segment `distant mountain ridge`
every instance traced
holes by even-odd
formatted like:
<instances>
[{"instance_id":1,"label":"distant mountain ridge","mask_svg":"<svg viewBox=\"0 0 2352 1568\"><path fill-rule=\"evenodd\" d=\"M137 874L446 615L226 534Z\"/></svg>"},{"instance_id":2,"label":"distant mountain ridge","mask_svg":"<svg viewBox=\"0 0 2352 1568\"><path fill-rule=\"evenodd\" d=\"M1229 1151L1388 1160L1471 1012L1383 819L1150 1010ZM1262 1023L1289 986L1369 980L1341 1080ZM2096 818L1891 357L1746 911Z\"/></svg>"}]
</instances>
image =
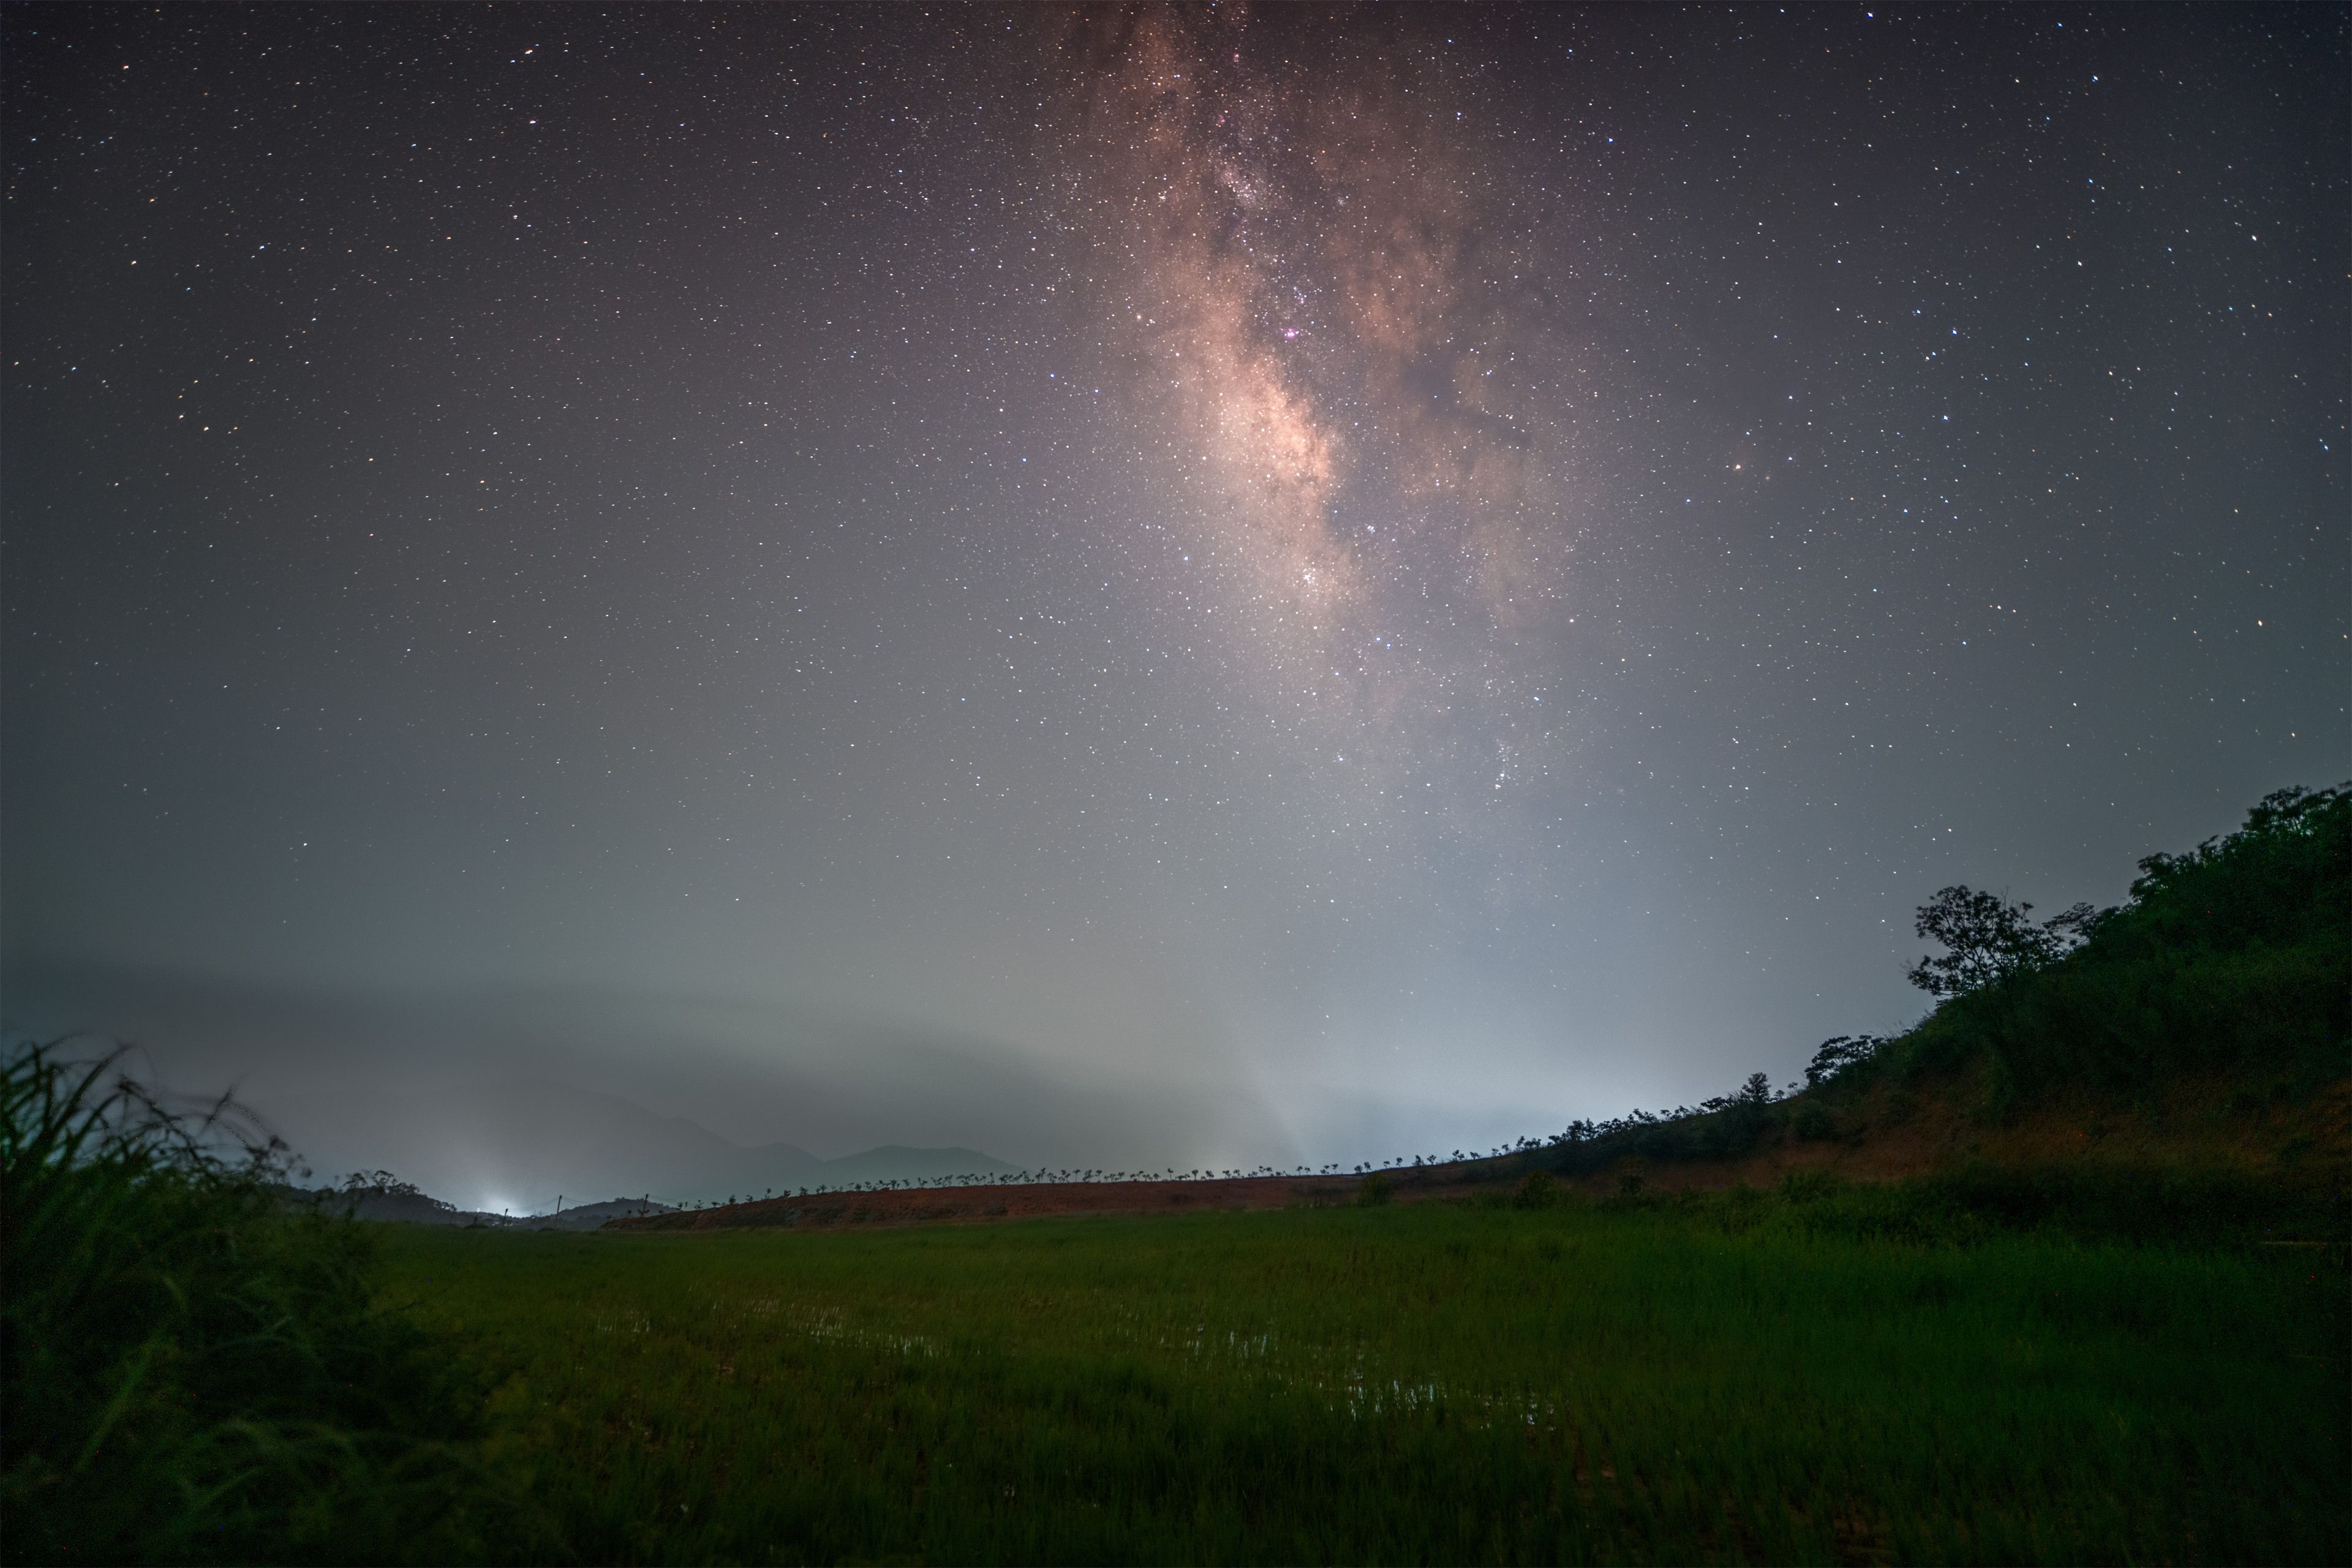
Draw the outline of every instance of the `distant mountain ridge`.
<instances>
[{"instance_id":1,"label":"distant mountain ridge","mask_svg":"<svg viewBox=\"0 0 2352 1568\"><path fill-rule=\"evenodd\" d=\"M678 1212L670 1205L636 1199L618 1199L597 1203L567 1205L559 1212L549 1215L511 1215L461 1209L421 1191L377 1188L306 1190L295 1186L280 1189L291 1205L311 1206L369 1222L542 1229L594 1230L614 1218L656 1215Z\"/></svg>"},{"instance_id":2,"label":"distant mountain ridge","mask_svg":"<svg viewBox=\"0 0 2352 1568\"><path fill-rule=\"evenodd\" d=\"M339 1176L347 1170L385 1170L461 1209L521 1215L549 1212L561 1198L568 1210L578 1200L642 1197L670 1205L880 1181L994 1174L1014 1168L978 1150L887 1145L827 1161L790 1142L743 1146L684 1118L662 1115L617 1097L552 1080L509 1079L411 1095L376 1097L362 1107L316 1095L259 1107L293 1148L322 1175Z\"/></svg>"}]
</instances>

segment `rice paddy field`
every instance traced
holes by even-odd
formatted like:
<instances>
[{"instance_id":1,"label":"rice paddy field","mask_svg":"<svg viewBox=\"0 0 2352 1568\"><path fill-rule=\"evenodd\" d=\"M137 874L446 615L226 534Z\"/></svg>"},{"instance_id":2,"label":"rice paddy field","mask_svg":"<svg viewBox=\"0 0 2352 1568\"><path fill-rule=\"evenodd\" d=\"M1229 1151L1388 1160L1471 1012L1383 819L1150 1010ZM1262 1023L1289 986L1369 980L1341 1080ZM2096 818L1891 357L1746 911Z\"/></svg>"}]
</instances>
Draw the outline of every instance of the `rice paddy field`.
<instances>
[{"instance_id":1,"label":"rice paddy field","mask_svg":"<svg viewBox=\"0 0 2352 1568\"><path fill-rule=\"evenodd\" d=\"M1808 1221L1801 1206L1765 1199L1677 1206L1421 1205L900 1228L566 1235L383 1227L390 1297L464 1347L493 1385L494 1447L543 1511L543 1551L595 1562L2311 1562L2352 1560L2347 1279L2338 1251L2285 1247L2192 1252L1995 1233L1958 1245L1899 1243Z\"/></svg>"}]
</instances>

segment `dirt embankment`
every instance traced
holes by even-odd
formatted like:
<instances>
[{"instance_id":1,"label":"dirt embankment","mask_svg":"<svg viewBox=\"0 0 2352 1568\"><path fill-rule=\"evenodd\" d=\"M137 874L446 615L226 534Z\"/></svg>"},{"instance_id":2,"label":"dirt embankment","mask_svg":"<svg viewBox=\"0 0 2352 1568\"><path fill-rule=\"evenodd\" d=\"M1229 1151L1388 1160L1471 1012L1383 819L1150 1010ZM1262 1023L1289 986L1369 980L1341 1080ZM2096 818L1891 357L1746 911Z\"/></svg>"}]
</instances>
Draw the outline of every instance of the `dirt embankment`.
<instances>
[{"instance_id":1,"label":"dirt embankment","mask_svg":"<svg viewBox=\"0 0 2352 1568\"><path fill-rule=\"evenodd\" d=\"M1727 1159L1617 1160L1562 1179L1569 1186L1595 1196L1621 1191L1628 1175L1658 1191L1717 1191L1737 1186L1771 1188L1796 1171L1825 1170L1853 1183L1899 1181L1975 1163L2007 1169L2047 1169L2070 1165L2228 1173L2314 1189L2340 1190L2352 1183L2352 1078L2338 1078L2314 1092L2253 1091L2235 1078L2179 1079L2129 1104L2085 1092L2058 1095L2011 1118L1990 1122L1978 1112L1982 1089L1966 1076L1914 1088L1880 1084L1863 1095L1833 1101L1832 1112L1810 1138L1786 1124L1773 1130L1746 1154Z\"/></svg>"},{"instance_id":2,"label":"dirt embankment","mask_svg":"<svg viewBox=\"0 0 2352 1568\"><path fill-rule=\"evenodd\" d=\"M2313 1096L2249 1098L2225 1082L2181 1082L2128 1110L2091 1100L2052 1101L1999 1126L1969 1111L1975 1090L1964 1081L1923 1093L1885 1088L1844 1103L1822 1134L1805 1139L1783 1126L1739 1158L1714 1160L1612 1160L1558 1179L1569 1189L1601 1197L1634 1184L1663 1192L1774 1186L1794 1171L1822 1169L1858 1182L1899 1181L1975 1161L2003 1167L2049 1167L2073 1163L2235 1172L2298 1184L2344 1186L2352 1169L2352 1079L2343 1079ZM652 1231L898 1226L1075 1215L1182 1214L1344 1205L1358 1200L1363 1178L1350 1175L1042 1184L818 1194L615 1220L607 1228ZM1533 1169L1556 1165L1549 1151L1383 1172L1394 1202L1438 1201L1508 1192Z\"/></svg>"},{"instance_id":3,"label":"dirt embankment","mask_svg":"<svg viewBox=\"0 0 2352 1568\"><path fill-rule=\"evenodd\" d=\"M1356 1200L1360 1177L1276 1176L1241 1179L1032 1184L816 1194L614 1221L608 1228L633 1230L707 1230L723 1228L862 1226L971 1222L1057 1215L1230 1212L1344 1205ZM1404 1202L1434 1194L1437 1184L1397 1182L1394 1194Z\"/></svg>"}]
</instances>

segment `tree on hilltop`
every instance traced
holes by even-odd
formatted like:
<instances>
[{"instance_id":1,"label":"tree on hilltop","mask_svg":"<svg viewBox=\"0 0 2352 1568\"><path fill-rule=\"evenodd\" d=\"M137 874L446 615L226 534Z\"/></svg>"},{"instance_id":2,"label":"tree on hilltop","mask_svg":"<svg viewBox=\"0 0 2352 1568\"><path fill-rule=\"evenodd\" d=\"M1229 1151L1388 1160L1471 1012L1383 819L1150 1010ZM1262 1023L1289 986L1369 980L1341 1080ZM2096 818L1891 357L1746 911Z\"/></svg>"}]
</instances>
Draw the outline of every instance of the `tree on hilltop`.
<instances>
[{"instance_id":1,"label":"tree on hilltop","mask_svg":"<svg viewBox=\"0 0 2352 1568\"><path fill-rule=\"evenodd\" d=\"M2033 906L1956 884L1941 889L1917 911L1915 928L1919 936L1943 943L1946 954L1923 956L1906 973L1911 983L1938 998L1958 996L2054 963L2081 943L2100 916L2092 905L2081 902L2041 923L2029 919Z\"/></svg>"}]
</instances>

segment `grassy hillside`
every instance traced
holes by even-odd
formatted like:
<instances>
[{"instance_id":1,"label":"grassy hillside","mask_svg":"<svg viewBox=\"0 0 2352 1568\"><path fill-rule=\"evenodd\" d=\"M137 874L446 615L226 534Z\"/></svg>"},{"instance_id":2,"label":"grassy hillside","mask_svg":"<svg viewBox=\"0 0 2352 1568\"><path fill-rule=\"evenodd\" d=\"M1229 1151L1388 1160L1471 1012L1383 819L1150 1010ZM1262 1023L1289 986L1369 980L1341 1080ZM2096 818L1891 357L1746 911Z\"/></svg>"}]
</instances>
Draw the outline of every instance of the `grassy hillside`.
<instances>
[{"instance_id":1,"label":"grassy hillside","mask_svg":"<svg viewBox=\"0 0 2352 1568\"><path fill-rule=\"evenodd\" d=\"M2081 944L2052 962L2027 964L1948 999L1911 1033L1832 1080L1912 1078L1973 1068L1979 1073L1978 1113L1995 1125L2055 1091L2092 1089L2123 1104L2155 1100L2171 1081L2235 1081L2242 1110L2344 1074L2352 1030L2352 790L2284 791L2253 808L2242 830L2179 856L2157 854L2144 860L2126 903L2090 917Z\"/></svg>"},{"instance_id":2,"label":"grassy hillside","mask_svg":"<svg viewBox=\"0 0 2352 1568\"><path fill-rule=\"evenodd\" d=\"M1403 1180L1496 1182L1538 1168L1597 1193L1640 1186L1682 1189L1772 1184L1794 1171L1826 1170L1856 1179L1934 1178L1953 1194L2026 1219L2040 1214L2108 1233L2176 1235L2184 1222L2209 1234L2344 1235L2352 1063L2352 790L2283 791L2253 808L2241 830L2182 854L2148 857L2126 904L2033 926L2021 916L1979 931L1970 980L1903 1036L1827 1042L1801 1091L1776 1100L1761 1079L1697 1110L1585 1126L1507 1157Z\"/></svg>"}]
</instances>

